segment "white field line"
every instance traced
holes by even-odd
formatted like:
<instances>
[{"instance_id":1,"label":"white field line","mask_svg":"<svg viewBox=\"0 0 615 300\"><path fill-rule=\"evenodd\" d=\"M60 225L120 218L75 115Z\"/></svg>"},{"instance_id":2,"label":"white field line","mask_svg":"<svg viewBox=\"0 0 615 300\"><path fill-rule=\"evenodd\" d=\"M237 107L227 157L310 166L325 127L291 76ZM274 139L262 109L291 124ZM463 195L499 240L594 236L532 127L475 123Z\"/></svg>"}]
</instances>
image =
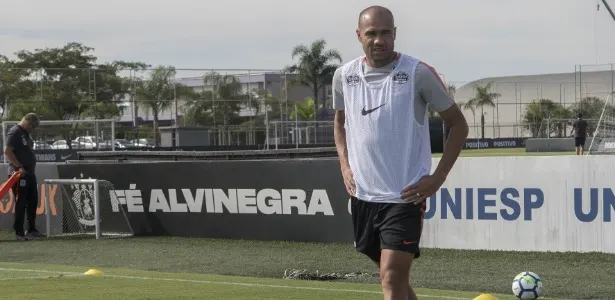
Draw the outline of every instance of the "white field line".
<instances>
[{"instance_id":1,"label":"white field line","mask_svg":"<svg viewBox=\"0 0 615 300\"><path fill-rule=\"evenodd\" d=\"M120 275L106 274L102 276L105 277L139 280L165 281L191 283L243 286L253 287L274 288L304 290L313 290L335 292L362 293L365 294L382 294L382 292L378 291L347 289L316 287L295 286L285 285L278 285L255 283L248 283L224 281L217 281L199 280L175 278L154 277L136 276ZM26 272L35 273L57 274L67 276L86 276L81 273L46 270L42 269L27 269L5 268L0 267L0 271ZM422 294L417 294L418 297L425 298L432 298L452 300L470 300L473 298L466 298L450 296L441 296ZM541 297L541 299L552 300L573 300L571 299ZM49 276L28 277L22 277L18 279L50 278Z\"/></svg>"},{"instance_id":2,"label":"white field line","mask_svg":"<svg viewBox=\"0 0 615 300\"><path fill-rule=\"evenodd\" d=\"M70 277L83 276L80 274L81 275L68 274L64 274L60 276L54 276L52 277L48 275L35 276L21 277L20 277L0 278L0 281L5 281L20 280L39 279L43 279L60 278L63 276Z\"/></svg>"},{"instance_id":3,"label":"white field line","mask_svg":"<svg viewBox=\"0 0 615 300\"><path fill-rule=\"evenodd\" d=\"M211 284L225 285L244 286L252 287L275 288L303 290L313 290L335 292L362 293L373 294L383 294L379 291L360 290L331 288L313 287L298 286L265 284L255 283L248 283L224 281L218 281L198 280L175 278L154 277L134 276L105 274L103 277L117 278L139 280L167 281L176 282ZM7 268L0 268L0 271L25 272L55 274L74 276L86 276L81 273L73 272L68 272L45 270ZM468 300L472 298L467 298L448 296L440 296L419 294L418 297L428 298L432 298L452 300ZM36 277L39 278L49 278L47 277Z\"/></svg>"}]
</instances>

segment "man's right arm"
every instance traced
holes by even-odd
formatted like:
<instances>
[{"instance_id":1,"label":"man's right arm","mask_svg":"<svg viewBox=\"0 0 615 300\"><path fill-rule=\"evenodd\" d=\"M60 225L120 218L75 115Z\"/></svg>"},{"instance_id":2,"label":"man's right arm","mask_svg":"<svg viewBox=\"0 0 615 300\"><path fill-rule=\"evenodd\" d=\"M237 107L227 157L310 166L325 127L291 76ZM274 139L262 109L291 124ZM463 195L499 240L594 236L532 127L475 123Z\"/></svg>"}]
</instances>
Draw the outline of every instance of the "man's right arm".
<instances>
[{"instance_id":1,"label":"man's right arm","mask_svg":"<svg viewBox=\"0 0 615 300\"><path fill-rule=\"evenodd\" d=\"M333 108L336 110L334 118L334 138L337 152L339 157L341 168L349 168L348 153L346 143L346 133L344 125L345 123L345 109L341 71L341 67L335 71L332 82L333 92L332 94L333 98Z\"/></svg>"},{"instance_id":2,"label":"man's right arm","mask_svg":"<svg viewBox=\"0 0 615 300\"><path fill-rule=\"evenodd\" d=\"M19 136L12 131L10 132L9 132L6 138L6 144L4 148L4 152L5 156L10 163L15 166L21 169L22 165L17 159L14 153L14 149L15 149L18 142L19 142L18 138L19 140Z\"/></svg>"}]
</instances>

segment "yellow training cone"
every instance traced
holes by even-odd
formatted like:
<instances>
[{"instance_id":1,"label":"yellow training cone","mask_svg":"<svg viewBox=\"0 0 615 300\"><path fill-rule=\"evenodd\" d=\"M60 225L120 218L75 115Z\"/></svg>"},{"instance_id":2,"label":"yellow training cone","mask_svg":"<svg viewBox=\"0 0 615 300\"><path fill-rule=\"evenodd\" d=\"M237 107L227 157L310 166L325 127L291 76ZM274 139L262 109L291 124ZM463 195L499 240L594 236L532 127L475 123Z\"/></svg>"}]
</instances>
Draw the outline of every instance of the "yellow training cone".
<instances>
[{"instance_id":1,"label":"yellow training cone","mask_svg":"<svg viewBox=\"0 0 615 300\"><path fill-rule=\"evenodd\" d=\"M498 300L497 298L490 294L482 294L473 299L474 300Z\"/></svg>"},{"instance_id":2,"label":"yellow training cone","mask_svg":"<svg viewBox=\"0 0 615 300\"><path fill-rule=\"evenodd\" d=\"M89 269L88 271L84 273L84 275L99 276L103 274L103 272L97 269Z\"/></svg>"}]
</instances>

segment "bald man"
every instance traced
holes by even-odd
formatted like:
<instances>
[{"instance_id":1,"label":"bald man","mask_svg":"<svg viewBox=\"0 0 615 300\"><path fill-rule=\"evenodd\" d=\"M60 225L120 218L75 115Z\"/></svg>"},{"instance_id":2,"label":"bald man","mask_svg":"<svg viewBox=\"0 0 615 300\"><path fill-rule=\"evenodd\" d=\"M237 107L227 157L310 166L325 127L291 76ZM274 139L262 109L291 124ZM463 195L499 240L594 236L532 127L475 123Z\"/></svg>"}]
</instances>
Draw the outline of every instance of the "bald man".
<instances>
[{"instance_id":1,"label":"bald man","mask_svg":"<svg viewBox=\"0 0 615 300\"><path fill-rule=\"evenodd\" d=\"M33 149L33 141L30 135L38 126L40 122L38 116L33 113L29 113L24 116L20 122L9 130L6 136L6 144L4 148L4 153L9 163L8 169L9 177L16 171L21 171L23 175L19 182L12 189L15 199L14 228L17 241L24 241L45 236L37 230L35 221L38 204L38 191L37 180L35 175L36 159ZM27 215L28 223L28 230L24 233L24 220Z\"/></svg>"},{"instance_id":2,"label":"bald man","mask_svg":"<svg viewBox=\"0 0 615 300\"><path fill-rule=\"evenodd\" d=\"M382 6L373 6L361 11L356 33L364 51L365 55L352 60L336 70L333 81L333 103L336 110L334 125L335 141L345 185L350 196L355 248L375 262L380 270L384 299L418 299L409 284L410 271L413 260L420 256L419 244L421 236L426 199L440 188L458 157L468 133L468 125L462 113L448 94L446 88L433 68L416 58L394 51L396 29L392 12ZM451 130L442 157L433 174L431 174L431 151L427 108L428 104L436 111Z\"/></svg>"}]
</instances>

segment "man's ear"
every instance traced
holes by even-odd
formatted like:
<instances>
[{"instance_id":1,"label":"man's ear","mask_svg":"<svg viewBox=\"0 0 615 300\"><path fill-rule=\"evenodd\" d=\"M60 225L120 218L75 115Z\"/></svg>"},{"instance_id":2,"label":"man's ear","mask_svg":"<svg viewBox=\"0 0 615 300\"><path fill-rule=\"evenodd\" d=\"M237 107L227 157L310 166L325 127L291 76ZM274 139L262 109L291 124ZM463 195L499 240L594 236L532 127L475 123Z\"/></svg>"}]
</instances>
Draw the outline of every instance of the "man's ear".
<instances>
[{"instance_id":1,"label":"man's ear","mask_svg":"<svg viewBox=\"0 0 615 300\"><path fill-rule=\"evenodd\" d=\"M397 28L395 26L394 28L393 33L394 37L394 41L396 38L396 32Z\"/></svg>"},{"instance_id":2,"label":"man's ear","mask_svg":"<svg viewBox=\"0 0 615 300\"><path fill-rule=\"evenodd\" d=\"M361 43L361 37L360 30L358 29L356 29L357 38Z\"/></svg>"}]
</instances>

